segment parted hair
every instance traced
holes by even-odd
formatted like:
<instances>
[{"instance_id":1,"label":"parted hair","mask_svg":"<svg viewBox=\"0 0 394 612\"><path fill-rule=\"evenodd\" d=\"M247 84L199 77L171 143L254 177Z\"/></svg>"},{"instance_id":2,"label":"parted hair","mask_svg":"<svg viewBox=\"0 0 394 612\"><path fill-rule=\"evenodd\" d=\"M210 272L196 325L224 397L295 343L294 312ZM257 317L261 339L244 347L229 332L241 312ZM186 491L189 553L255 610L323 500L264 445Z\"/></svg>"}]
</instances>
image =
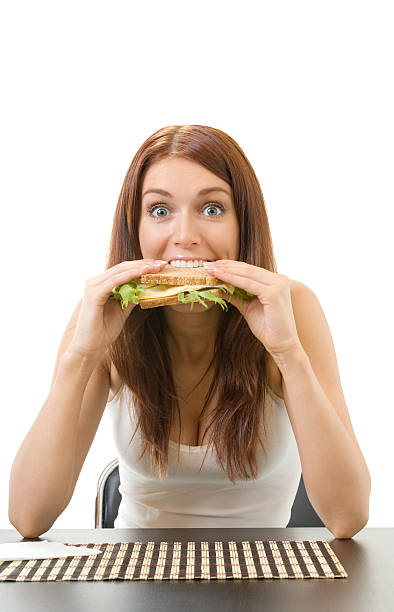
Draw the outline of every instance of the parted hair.
<instances>
[{"instance_id":1,"label":"parted hair","mask_svg":"<svg viewBox=\"0 0 394 612\"><path fill-rule=\"evenodd\" d=\"M143 259L138 233L141 211L141 194L143 179L148 168L156 162L168 157L180 157L200 164L228 184L232 189L234 205L239 225L239 260L276 272L272 241L263 193L253 168L240 147L229 135L219 129L202 125L174 125L162 128L147 138L136 153L126 174L115 211L107 259L107 269L123 261ZM266 450L264 442L266 432L265 411L268 382L266 363L267 353L262 343L254 336L240 312L229 302L227 311L221 312L212 359L200 382L211 371L213 375L201 412L201 416L215 393L218 400L212 411L202 439L209 438L207 449L214 447L218 461L230 480L257 478L257 444ZM148 451L151 471L162 480L168 473L168 459L170 432L173 419L178 418L180 443L181 416L175 388L165 331L165 318L161 307L142 309L137 305L133 309L117 339L109 346L108 353L123 383L130 391L136 419L136 427L130 443L139 427L142 444L142 452L139 459Z\"/></svg>"}]
</instances>

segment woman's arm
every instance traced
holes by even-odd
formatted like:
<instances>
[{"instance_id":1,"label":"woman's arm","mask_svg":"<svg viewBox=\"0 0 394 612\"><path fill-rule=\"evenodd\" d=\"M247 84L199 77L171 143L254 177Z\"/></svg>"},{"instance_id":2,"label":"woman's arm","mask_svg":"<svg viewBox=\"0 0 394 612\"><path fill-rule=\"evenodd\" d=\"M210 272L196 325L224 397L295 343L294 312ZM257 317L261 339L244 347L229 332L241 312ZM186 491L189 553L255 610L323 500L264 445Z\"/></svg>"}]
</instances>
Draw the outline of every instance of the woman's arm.
<instances>
[{"instance_id":1,"label":"woman's arm","mask_svg":"<svg viewBox=\"0 0 394 612\"><path fill-rule=\"evenodd\" d=\"M368 521L371 484L370 474L354 433L341 386L334 346L327 322L317 297L306 285L296 282L291 294L294 315L301 345L275 359L281 372L285 404L298 446L306 490L314 508L329 530L338 538L350 538L363 528Z\"/></svg>"},{"instance_id":2,"label":"woman's arm","mask_svg":"<svg viewBox=\"0 0 394 612\"><path fill-rule=\"evenodd\" d=\"M12 464L9 487L9 520L23 537L32 538L37 537L49 529L70 501L76 482L99 423L108 398L109 386L109 374L104 364L104 360L97 357L88 358L69 350L68 346L73 335L75 322L79 309L79 304L66 330L59 348L52 385L47 398L21 445Z\"/></svg>"},{"instance_id":3,"label":"woman's arm","mask_svg":"<svg viewBox=\"0 0 394 612\"><path fill-rule=\"evenodd\" d=\"M338 537L352 537L368 522L371 481L369 472L354 433L341 386L334 347L329 328L318 299L307 286L284 275L244 262L229 260L219 260L205 265L208 273L219 279L251 294L251 299L241 300L238 295L232 295L230 301L241 312L253 333L272 356L281 372L285 403L298 447L306 490L313 506L328 528Z\"/></svg>"}]
</instances>

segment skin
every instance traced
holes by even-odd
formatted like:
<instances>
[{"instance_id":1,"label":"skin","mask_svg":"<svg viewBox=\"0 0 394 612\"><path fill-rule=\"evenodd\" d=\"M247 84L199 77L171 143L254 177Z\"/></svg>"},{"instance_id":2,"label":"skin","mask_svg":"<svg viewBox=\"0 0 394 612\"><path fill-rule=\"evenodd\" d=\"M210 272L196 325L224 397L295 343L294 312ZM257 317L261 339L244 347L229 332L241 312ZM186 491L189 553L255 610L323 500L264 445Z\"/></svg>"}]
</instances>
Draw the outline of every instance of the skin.
<instances>
[{"instance_id":1,"label":"skin","mask_svg":"<svg viewBox=\"0 0 394 612\"><path fill-rule=\"evenodd\" d=\"M188 160L177 158L167 158L152 165L146 173L142 185L142 211L139 229L139 239L143 258L151 258L169 261L178 256L189 256L215 261L221 259L238 260L239 250L239 226L234 205L232 190L227 183L199 164ZM194 361L211 354L216 330L220 315L220 309L212 302L205 308L196 302L190 312L190 304L170 305L163 307L167 325L167 333L170 348L176 358L185 361ZM226 189L228 195L221 191L213 191L205 195L197 195L200 190L209 187ZM148 190L157 188L169 192L172 197L154 193L144 194ZM156 210L152 211L152 217L147 210L153 203L158 203ZM224 208L223 212L214 203L221 204Z\"/></svg>"}]
</instances>

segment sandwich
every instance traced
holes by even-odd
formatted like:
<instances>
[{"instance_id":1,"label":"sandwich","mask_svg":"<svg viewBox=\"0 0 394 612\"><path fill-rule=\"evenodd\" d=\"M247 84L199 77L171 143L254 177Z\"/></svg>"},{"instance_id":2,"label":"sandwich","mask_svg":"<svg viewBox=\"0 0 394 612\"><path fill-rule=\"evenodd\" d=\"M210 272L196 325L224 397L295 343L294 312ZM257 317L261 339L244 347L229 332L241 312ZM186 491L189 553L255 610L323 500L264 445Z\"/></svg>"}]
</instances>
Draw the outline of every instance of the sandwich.
<instances>
[{"instance_id":1,"label":"sandwich","mask_svg":"<svg viewBox=\"0 0 394 612\"><path fill-rule=\"evenodd\" d=\"M167 264L160 272L142 274L140 278L134 279L112 290L112 296L120 301L122 308L126 308L130 302L137 304L143 309L153 308L161 306L188 303L192 304L189 310L193 310L194 301L200 303L208 309L206 302L212 301L216 303L224 310L229 310L224 296L229 299L235 292L242 300L253 295L243 290L239 289L208 274L203 266L195 267L178 267Z\"/></svg>"}]
</instances>

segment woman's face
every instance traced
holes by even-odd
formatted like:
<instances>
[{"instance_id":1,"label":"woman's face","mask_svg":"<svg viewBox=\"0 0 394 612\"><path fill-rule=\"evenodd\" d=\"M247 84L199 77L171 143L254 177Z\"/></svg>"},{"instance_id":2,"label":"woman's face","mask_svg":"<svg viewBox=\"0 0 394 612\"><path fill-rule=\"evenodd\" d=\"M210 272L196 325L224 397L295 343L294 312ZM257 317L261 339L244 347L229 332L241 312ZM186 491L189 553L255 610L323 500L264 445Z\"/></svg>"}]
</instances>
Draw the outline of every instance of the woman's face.
<instances>
[{"instance_id":1,"label":"woman's face","mask_svg":"<svg viewBox=\"0 0 394 612\"><path fill-rule=\"evenodd\" d=\"M239 226L234 207L231 187L227 183L199 164L182 158L165 158L152 165L146 172L142 186L142 205L139 229L139 240L143 258L163 259L169 262L181 256L188 257L198 260L212 260L225 259L238 260L239 252ZM176 305L175 309L190 310L190 305ZM202 305L195 303L193 311L205 310ZM168 194L154 192L154 190L162 190Z\"/></svg>"}]
</instances>

